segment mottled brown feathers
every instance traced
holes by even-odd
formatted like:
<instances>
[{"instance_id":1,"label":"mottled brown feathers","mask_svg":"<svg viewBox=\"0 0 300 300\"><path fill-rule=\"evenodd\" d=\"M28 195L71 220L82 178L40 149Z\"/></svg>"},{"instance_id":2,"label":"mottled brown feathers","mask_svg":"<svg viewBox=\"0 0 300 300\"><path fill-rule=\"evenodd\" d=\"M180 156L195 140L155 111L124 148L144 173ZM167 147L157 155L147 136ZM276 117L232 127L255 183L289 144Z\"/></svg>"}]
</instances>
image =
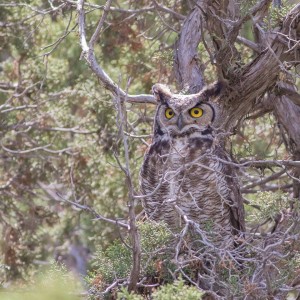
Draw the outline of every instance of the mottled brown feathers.
<instances>
[{"instance_id":1,"label":"mottled brown feathers","mask_svg":"<svg viewBox=\"0 0 300 300\"><path fill-rule=\"evenodd\" d=\"M144 196L143 203L147 216L153 220L166 222L171 229L175 231L180 230L184 224L183 214L200 227L198 234L204 234L206 238L217 245L230 242L233 244L234 236L244 231L244 212L236 176L227 165L226 161L230 162L230 158L222 150L218 145L218 139L214 132L214 120L218 118L218 112L215 103L208 102L219 95L223 85L215 83L196 94L188 95L172 94L168 87L158 84L154 85L153 92L158 102L154 124L154 134L152 143L145 157L140 176L141 191ZM190 112L196 108L199 117L194 117ZM166 111L172 109L172 114L167 115Z\"/></svg>"},{"instance_id":2,"label":"mottled brown feathers","mask_svg":"<svg viewBox=\"0 0 300 300\"><path fill-rule=\"evenodd\" d=\"M207 86L198 93L190 95L188 96L191 97L196 98L200 101L209 101L210 98L213 98L219 96L224 86L224 85L221 81L217 81L217 82ZM155 96L157 101L160 102L165 102L169 99L173 97L176 97L176 94L173 94L167 86L163 84L155 84L152 88L153 95Z\"/></svg>"}]
</instances>

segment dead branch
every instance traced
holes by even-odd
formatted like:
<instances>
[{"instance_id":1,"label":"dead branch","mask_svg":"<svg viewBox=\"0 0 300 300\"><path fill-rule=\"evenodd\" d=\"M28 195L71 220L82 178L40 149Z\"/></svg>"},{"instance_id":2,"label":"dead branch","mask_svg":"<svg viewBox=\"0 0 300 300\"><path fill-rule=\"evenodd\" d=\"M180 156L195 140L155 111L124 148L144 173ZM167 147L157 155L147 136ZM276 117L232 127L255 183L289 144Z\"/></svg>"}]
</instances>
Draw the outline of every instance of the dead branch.
<instances>
[{"instance_id":1,"label":"dead branch","mask_svg":"<svg viewBox=\"0 0 300 300\"><path fill-rule=\"evenodd\" d=\"M255 43L241 36L237 36L237 41L243 44L253 50L254 52L258 53L262 52L261 51L258 45Z\"/></svg>"},{"instance_id":2,"label":"dead branch","mask_svg":"<svg viewBox=\"0 0 300 300\"><path fill-rule=\"evenodd\" d=\"M102 16L101 19L100 19L95 31L92 36L90 40L89 45L90 49L93 51L94 46L98 39L100 34L100 32L106 19L109 12L109 9L111 5L112 1L113 0L108 0L105 5L104 7L104 11Z\"/></svg>"},{"instance_id":3,"label":"dead branch","mask_svg":"<svg viewBox=\"0 0 300 300\"><path fill-rule=\"evenodd\" d=\"M75 207L79 209L87 212L93 215L94 216L94 220L100 220L123 227L124 228L129 229L129 225L118 220L111 219L103 216L101 215L97 212L91 207L80 203L80 200L73 201L68 199L62 195L56 187L52 185L47 185L39 181L38 184L45 192L52 200L64 202L68 203Z\"/></svg>"},{"instance_id":4,"label":"dead branch","mask_svg":"<svg viewBox=\"0 0 300 300\"><path fill-rule=\"evenodd\" d=\"M295 86L293 85L287 85L281 81L279 82L278 82L276 86L277 90L279 96L287 97L291 100L297 105L300 106L300 95L296 90Z\"/></svg>"},{"instance_id":5,"label":"dead branch","mask_svg":"<svg viewBox=\"0 0 300 300\"><path fill-rule=\"evenodd\" d=\"M259 180L247 185L242 187L242 189L249 189L259 185L259 186L264 185L264 184L277 179L287 172L284 169L267 177L263 179Z\"/></svg>"},{"instance_id":6,"label":"dead branch","mask_svg":"<svg viewBox=\"0 0 300 300\"><path fill-rule=\"evenodd\" d=\"M226 97L222 98L222 102L228 109L226 113L228 117L225 122L224 127L229 129L242 115L246 115L249 111L256 99L260 97L269 89L275 85L280 71L285 69L283 66L283 62L294 61L294 53L287 53L287 50L295 44L289 44L289 38L295 38L297 35L296 29L299 23L299 19L300 5L298 4L291 10L285 19L282 27L280 31L276 32L270 36L271 41L267 43L270 46L260 54L250 63L239 72L236 73L236 77L239 73L239 78L234 81L231 85L233 89L229 98ZM280 33L285 34L286 38L285 42L278 38ZM230 100L230 106L226 106L225 102ZM243 102L239 100L243 98Z\"/></svg>"},{"instance_id":7,"label":"dead branch","mask_svg":"<svg viewBox=\"0 0 300 300\"><path fill-rule=\"evenodd\" d=\"M133 186L131 174L129 165L130 161L129 156L129 147L127 137L125 133L127 125L127 121L126 114L124 107L124 103L121 102L120 98L116 97L115 99L116 107L118 113L119 127L119 132L122 139L125 153L125 166L122 166L119 160L116 160L124 173L126 178L126 182L128 189L128 193L129 199L128 203L129 215L129 233L132 240L132 249L133 263L130 276L128 287L128 291L135 291L137 287L138 282L140 273L141 255L141 250L140 237L136 223L134 187Z\"/></svg>"},{"instance_id":8,"label":"dead branch","mask_svg":"<svg viewBox=\"0 0 300 300\"><path fill-rule=\"evenodd\" d=\"M80 43L82 50L83 55L89 66L93 72L98 78L105 88L109 90L114 96L118 96L123 102L125 98L126 101L134 103L149 103L156 104L155 98L151 95L142 94L140 95L129 95L125 93L125 91L120 88L109 76L100 66L97 62L93 48L90 48L87 42L86 34L85 29L85 17L84 4L84 0L79 0L77 5L79 29Z\"/></svg>"},{"instance_id":9,"label":"dead branch","mask_svg":"<svg viewBox=\"0 0 300 300\"><path fill-rule=\"evenodd\" d=\"M201 71L197 48L202 38L201 29L202 24L201 19L201 12L199 8L195 8L186 19L183 25L178 39L176 42L174 52L174 71L181 90L183 89L187 92L192 93L197 93L202 89L204 85L204 81L202 71Z\"/></svg>"}]
</instances>

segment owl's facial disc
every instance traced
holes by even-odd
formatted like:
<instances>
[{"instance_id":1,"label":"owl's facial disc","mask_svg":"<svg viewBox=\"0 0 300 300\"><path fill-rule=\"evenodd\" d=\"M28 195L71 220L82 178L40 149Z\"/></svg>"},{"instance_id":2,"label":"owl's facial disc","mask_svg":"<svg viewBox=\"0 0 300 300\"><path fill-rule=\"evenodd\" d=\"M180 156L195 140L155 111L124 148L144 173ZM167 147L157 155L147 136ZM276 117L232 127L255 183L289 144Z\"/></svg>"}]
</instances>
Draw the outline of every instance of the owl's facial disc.
<instances>
[{"instance_id":1,"label":"owl's facial disc","mask_svg":"<svg viewBox=\"0 0 300 300\"><path fill-rule=\"evenodd\" d=\"M189 110L189 115L193 118L195 119L194 123L197 123L196 120L201 117L202 117L203 113L203 109L197 106ZM180 131L187 125L190 123L186 123L184 117L182 113L180 113L177 119L177 126ZM166 116L169 120L171 118L175 115L171 108L167 108L166 111Z\"/></svg>"},{"instance_id":2,"label":"owl's facial disc","mask_svg":"<svg viewBox=\"0 0 300 300\"><path fill-rule=\"evenodd\" d=\"M205 131L212 122L214 118L214 109L210 104L206 103L198 103L194 106L189 105L178 107L171 105L166 104L161 107L159 115L160 123L162 125L161 128L165 133L174 134L178 135L183 134L195 132L201 132Z\"/></svg>"}]
</instances>

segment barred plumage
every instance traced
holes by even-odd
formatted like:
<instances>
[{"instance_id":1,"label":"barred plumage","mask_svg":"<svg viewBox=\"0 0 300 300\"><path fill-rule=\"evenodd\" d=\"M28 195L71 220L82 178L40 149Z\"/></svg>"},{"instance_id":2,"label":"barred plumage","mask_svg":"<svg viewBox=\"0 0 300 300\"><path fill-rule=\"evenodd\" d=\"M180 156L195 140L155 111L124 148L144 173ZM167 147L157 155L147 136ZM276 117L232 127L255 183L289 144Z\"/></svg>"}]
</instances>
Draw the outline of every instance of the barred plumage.
<instances>
[{"instance_id":1,"label":"barred plumage","mask_svg":"<svg viewBox=\"0 0 300 300\"><path fill-rule=\"evenodd\" d=\"M243 215L243 207L236 183L235 175L230 173L228 166L224 161L229 161L228 157L219 145L212 126L216 114L214 106L209 103L209 99L218 92L218 85L208 88L195 95L180 95L172 94L165 86L156 85L152 88L159 102L156 113L154 127L154 135L152 143L145 157L140 176L141 190L144 196L143 203L147 216L151 219L158 221L165 221L174 232L182 228L184 216L199 225L200 229L207 233L211 241L220 244L232 239L233 235L244 230Z\"/></svg>"}]
</instances>

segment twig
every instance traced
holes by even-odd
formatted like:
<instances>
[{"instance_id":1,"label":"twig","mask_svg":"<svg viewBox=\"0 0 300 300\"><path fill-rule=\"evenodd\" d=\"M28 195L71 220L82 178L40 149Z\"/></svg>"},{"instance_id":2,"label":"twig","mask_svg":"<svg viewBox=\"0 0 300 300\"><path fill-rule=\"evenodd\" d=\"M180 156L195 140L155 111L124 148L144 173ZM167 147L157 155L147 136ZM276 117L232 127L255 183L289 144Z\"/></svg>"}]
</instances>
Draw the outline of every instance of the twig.
<instances>
[{"instance_id":1,"label":"twig","mask_svg":"<svg viewBox=\"0 0 300 300\"><path fill-rule=\"evenodd\" d=\"M132 246L133 259L133 263L130 276L128 288L129 291L134 291L136 290L140 272L141 252L140 238L137 226L136 225L135 202L134 192L129 163L130 161L129 156L129 152L127 136L124 132L126 131L126 126L127 122L126 117L126 113L122 105L125 105L121 101L119 97L115 97L116 106L118 114L119 124L119 130L123 143L125 155L125 166L122 166L118 160L117 160L126 177L126 184L127 182L129 201L128 200L129 216L129 233L131 237L133 245Z\"/></svg>"},{"instance_id":2,"label":"twig","mask_svg":"<svg viewBox=\"0 0 300 300\"><path fill-rule=\"evenodd\" d=\"M277 179L287 171L284 169L280 171L265 178L261 180L256 181L252 183L242 187L242 189L249 189L254 187L258 185L263 185L268 182L273 180Z\"/></svg>"},{"instance_id":3,"label":"twig","mask_svg":"<svg viewBox=\"0 0 300 300\"><path fill-rule=\"evenodd\" d=\"M123 227L124 228L129 229L129 226L125 223L121 222L118 220L111 219L103 216L96 212L92 207L78 203L77 201L72 201L63 197L59 192L55 190L50 186L48 186L41 182L38 182L39 186L54 200L68 203L80 209L90 213L95 216L94 220L100 220Z\"/></svg>"},{"instance_id":4,"label":"twig","mask_svg":"<svg viewBox=\"0 0 300 300\"><path fill-rule=\"evenodd\" d=\"M109 12L109 9L111 5L112 1L113 0L107 0L107 1L104 7L104 11L102 16L101 19L100 19L95 31L92 36L90 40L89 45L90 49L93 49L95 44L97 41L99 37L100 32L106 19Z\"/></svg>"}]
</instances>

